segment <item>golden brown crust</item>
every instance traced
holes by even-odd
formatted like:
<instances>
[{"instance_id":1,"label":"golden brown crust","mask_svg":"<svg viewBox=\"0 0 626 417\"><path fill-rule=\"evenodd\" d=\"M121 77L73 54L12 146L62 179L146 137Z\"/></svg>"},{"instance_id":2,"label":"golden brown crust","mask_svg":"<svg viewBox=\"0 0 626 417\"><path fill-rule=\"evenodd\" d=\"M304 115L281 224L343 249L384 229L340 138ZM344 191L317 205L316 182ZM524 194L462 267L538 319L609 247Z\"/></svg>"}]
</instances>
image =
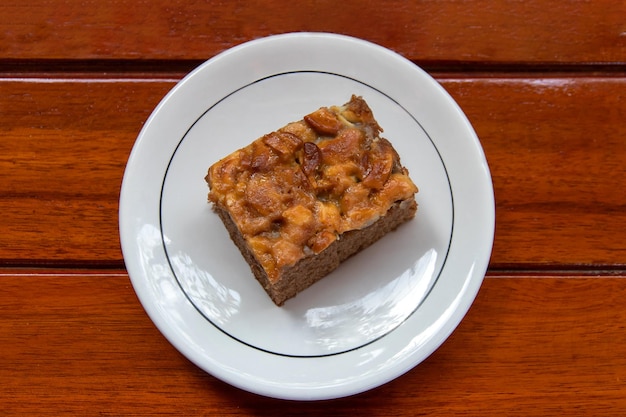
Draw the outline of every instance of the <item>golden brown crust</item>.
<instances>
[{"instance_id":1,"label":"golden brown crust","mask_svg":"<svg viewBox=\"0 0 626 417\"><path fill-rule=\"evenodd\" d=\"M354 96L343 106L324 107L274 132L268 134L210 166L206 179L210 187L209 199L219 213L227 213L245 245L258 267L263 270L271 284L279 283L286 271L306 258L318 255L348 232L366 228L381 219L397 202L412 200L417 188L410 179L393 146L378 135L382 130L374 118L370 109L362 98Z\"/></svg>"}]
</instances>

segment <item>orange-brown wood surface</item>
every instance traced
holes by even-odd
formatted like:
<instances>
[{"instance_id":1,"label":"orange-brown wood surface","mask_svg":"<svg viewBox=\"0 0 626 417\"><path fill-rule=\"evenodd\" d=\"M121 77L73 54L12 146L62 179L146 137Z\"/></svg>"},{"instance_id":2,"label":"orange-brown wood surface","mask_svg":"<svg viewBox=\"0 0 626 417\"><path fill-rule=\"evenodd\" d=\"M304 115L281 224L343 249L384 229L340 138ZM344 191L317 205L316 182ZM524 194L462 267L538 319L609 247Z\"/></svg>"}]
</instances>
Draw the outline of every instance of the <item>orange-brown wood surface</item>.
<instances>
[{"instance_id":1,"label":"orange-brown wood surface","mask_svg":"<svg viewBox=\"0 0 626 417\"><path fill-rule=\"evenodd\" d=\"M0 282L0 415L346 415L399 416L426 415L626 415L626 34L626 3L622 1L386 1L220 2L11 0L0 3ZM356 36L393 49L428 70L463 108L479 136L491 170L496 198L496 232L489 272L471 310L451 337L425 362L386 385L349 398L307 403L275 400L236 390L196 367L167 342L148 318L135 294L123 263L118 232L118 201L125 164L140 128L163 96L194 66L222 51L247 40L290 31L328 31Z\"/></svg>"},{"instance_id":2,"label":"orange-brown wood surface","mask_svg":"<svg viewBox=\"0 0 626 417\"><path fill-rule=\"evenodd\" d=\"M626 90L626 78L542 76L533 79L512 77L442 77L440 81L464 109L481 139L493 176L497 207L497 226L492 265L506 268L533 265L625 264L626 240L616 235L615 230L626 230L626 193L622 190L626 173L626 122L626 96L614 93ZM11 235L11 245L0 247L0 261L20 265L34 259L40 262L64 263L68 260L122 265L116 218L119 193L125 162L143 122L162 97L174 84L175 80L63 79L0 80L0 105L7 117L0 129L6 140L0 141L0 163L11 175L0 184L2 216L0 223Z\"/></svg>"},{"instance_id":3,"label":"orange-brown wood surface","mask_svg":"<svg viewBox=\"0 0 626 417\"><path fill-rule=\"evenodd\" d=\"M0 374L4 415L93 415L175 414L184 415L369 415L374 416L423 415L594 415L623 409L626 405L624 394L624 370L626 366L626 310L622 307L626 294L626 276L609 276L578 279L574 276L488 276L471 310L452 336L424 363L383 387L344 399L309 403L274 400L240 391L204 373L175 350L156 329L140 306L124 273L75 272L55 275L15 273L2 274L3 290L0 294L3 325L0 329L3 364Z\"/></svg>"},{"instance_id":4,"label":"orange-brown wood surface","mask_svg":"<svg viewBox=\"0 0 626 417\"><path fill-rule=\"evenodd\" d=\"M11 59L204 59L241 42L276 33L296 31L323 31L351 35L386 45L410 59L439 62L521 63L608 63L623 62L626 43L626 28L624 24L626 5L622 0L605 0L597 2L568 0L555 5L544 0L494 2L489 0L471 1L412 1L396 0L381 2L314 0L285 2L275 1L191 1L183 3L161 0L145 3L128 0L110 2L90 1L7 0L0 7L0 23L3 27L0 50L0 57Z\"/></svg>"}]
</instances>

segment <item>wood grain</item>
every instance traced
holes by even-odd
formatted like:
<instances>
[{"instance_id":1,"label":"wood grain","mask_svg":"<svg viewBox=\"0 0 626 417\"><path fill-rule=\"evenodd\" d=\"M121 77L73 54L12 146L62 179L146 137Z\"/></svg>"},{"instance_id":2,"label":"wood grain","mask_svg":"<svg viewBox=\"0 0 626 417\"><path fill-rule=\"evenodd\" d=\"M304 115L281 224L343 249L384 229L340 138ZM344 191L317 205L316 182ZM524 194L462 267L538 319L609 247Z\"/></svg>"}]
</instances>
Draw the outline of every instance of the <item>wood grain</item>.
<instances>
[{"instance_id":1,"label":"wood grain","mask_svg":"<svg viewBox=\"0 0 626 417\"><path fill-rule=\"evenodd\" d=\"M481 139L492 174L496 197L496 235L492 263L495 268L561 267L601 265L618 268L626 264L626 242L616 230L626 230L626 193L622 192L626 169L626 96L626 80L622 78L545 76L533 78L511 76L479 77L439 75L438 79L464 109ZM3 121L0 125L0 171L5 179L0 184L0 225L11 245L0 246L0 262L6 265L22 265L32 261L42 264L99 264L122 265L117 226L117 204L125 163L141 126L161 98L174 85L175 80L151 79L60 79L0 80L0 107Z\"/></svg>"},{"instance_id":2,"label":"wood grain","mask_svg":"<svg viewBox=\"0 0 626 417\"><path fill-rule=\"evenodd\" d=\"M522 263L547 266L558 264L626 264L626 246L614 231L626 229L626 193L622 191L626 170L626 124L620 121L626 120L626 97L623 78L566 78L545 75L530 79L491 77L484 79L445 79L441 81L467 114L482 142L492 173L497 204L497 227L492 264L502 268Z\"/></svg>"},{"instance_id":3,"label":"wood grain","mask_svg":"<svg viewBox=\"0 0 626 417\"><path fill-rule=\"evenodd\" d=\"M425 362L387 385L350 398L312 403L300 403L274 400L243 392L217 380L193 365L173 348L152 324L142 309L124 272L74 271L54 274L28 271L5 271L0 278L4 290L0 293L2 364L0 368L0 387L3 415L159 415L173 413L187 415L319 415L323 414L389 416L411 411L411 415L607 415L626 411L626 312L622 307L626 292L626 277L580 278L573 276L488 276L473 307L450 339Z\"/></svg>"},{"instance_id":4,"label":"wood grain","mask_svg":"<svg viewBox=\"0 0 626 417\"><path fill-rule=\"evenodd\" d=\"M0 4L0 60L78 60L83 59L154 60L206 59L236 44L267 35L297 31L325 31L351 35L378 43L395 50L413 60L425 62L508 63L609 64L626 62L626 29L623 18L626 14L626 4L620 0L604 0L600 2L561 1L558 7L540 0L495 2L486 0L467 2L452 1L410 1L396 0L384 2L343 1L340 5L332 0L288 2L235 1L174 3L164 0L142 3L126 0L111 2L73 0L62 2L8 0Z\"/></svg>"},{"instance_id":5,"label":"wood grain","mask_svg":"<svg viewBox=\"0 0 626 417\"><path fill-rule=\"evenodd\" d=\"M121 266L121 255L118 236L117 217L119 194L124 168L134 142L145 120L173 83L114 80L43 80L0 81L0 111L3 121L0 125L0 171L4 178L0 186L0 211L6 214L0 222L10 244L2 246L0 258L6 263L19 265L28 261L57 263L78 262L112 263Z\"/></svg>"}]
</instances>

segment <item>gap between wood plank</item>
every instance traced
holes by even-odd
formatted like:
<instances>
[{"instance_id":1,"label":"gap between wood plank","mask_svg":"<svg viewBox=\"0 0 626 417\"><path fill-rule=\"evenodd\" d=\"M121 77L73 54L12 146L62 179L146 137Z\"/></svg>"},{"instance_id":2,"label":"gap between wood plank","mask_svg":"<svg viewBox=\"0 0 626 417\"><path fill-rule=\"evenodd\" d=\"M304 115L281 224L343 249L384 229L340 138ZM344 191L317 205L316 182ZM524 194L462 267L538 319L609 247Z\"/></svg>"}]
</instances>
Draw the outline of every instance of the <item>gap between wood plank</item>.
<instances>
[{"instance_id":1,"label":"gap between wood plank","mask_svg":"<svg viewBox=\"0 0 626 417\"><path fill-rule=\"evenodd\" d=\"M128 274L122 261L118 262L61 262L36 260L31 262L20 261L12 263L0 260L0 276L13 275L70 275L83 274L124 275ZM595 277L617 277L626 276L626 265L602 265L518 265L514 268L498 267L500 266L489 267L486 273L486 277L528 277L532 278L539 277L561 278L568 277L590 278Z\"/></svg>"},{"instance_id":2,"label":"gap between wood plank","mask_svg":"<svg viewBox=\"0 0 626 417\"><path fill-rule=\"evenodd\" d=\"M204 60L107 60L97 59L89 60L51 59L37 60L5 59L0 61L0 76L7 78L22 77L44 78L57 77L61 75L76 78L117 78L121 77L135 79L149 78L162 79L179 79L206 61ZM513 62L492 63L465 61L431 61L411 60L417 65L429 73L448 74L461 74L465 76L475 76L495 74L520 74L529 75L552 74L556 73L566 75L576 74L585 75L621 76L626 75L626 62L571 63L547 62L543 63Z\"/></svg>"}]
</instances>

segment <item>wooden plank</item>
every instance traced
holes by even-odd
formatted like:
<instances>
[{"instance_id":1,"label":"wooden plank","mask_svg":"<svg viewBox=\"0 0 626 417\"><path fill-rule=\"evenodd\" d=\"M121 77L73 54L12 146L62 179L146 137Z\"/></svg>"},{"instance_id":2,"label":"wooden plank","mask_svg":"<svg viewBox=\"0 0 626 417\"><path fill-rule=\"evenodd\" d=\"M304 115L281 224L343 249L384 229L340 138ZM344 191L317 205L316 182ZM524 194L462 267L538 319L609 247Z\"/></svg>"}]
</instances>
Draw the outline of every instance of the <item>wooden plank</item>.
<instances>
[{"instance_id":1,"label":"wooden plank","mask_svg":"<svg viewBox=\"0 0 626 417\"><path fill-rule=\"evenodd\" d=\"M341 33L366 39L396 50L410 59L423 62L510 63L584 63L588 64L626 62L626 39L623 18L626 14L626 3L620 0L606 0L599 2L561 1L557 6L540 0L495 2L484 0L470 2L446 1L412 1L394 0L383 3L348 0L339 4L330 0L295 2L264 1L186 2L184 6L161 0L142 5L126 0L111 2L73 0L60 3L41 0L22 1L10 0L0 3L0 60L95 59L143 60L206 59L230 47L245 41L272 34L297 31L319 31Z\"/></svg>"},{"instance_id":2,"label":"wooden plank","mask_svg":"<svg viewBox=\"0 0 626 417\"><path fill-rule=\"evenodd\" d=\"M482 141L492 173L497 201L497 228L491 267L510 268L535 266L624 265L626 242L616 230L626 230L626 195L623 191L623 180L626 176L626 97L615 92L626 90L626 79L586 77L491 78L442 76L438 79L464 109ZM108 262L121 265L117 225L117 203L125 162L141 126L159 100L174 84L174 80L120 80L106 79L84 80L8 80L0 80L0 172L3 178L0 182L0 225L10 245L0 245L0 262L18 265L31 261L58 263Z\"/></svg>"},{"instance_id":3,"label":"wooden plank","mask_svg":"<svg viewBox=\"0 0 626 417\"><path fill-rule=\"evenodd\" d=\"M626 171L626 103L626 96L616 92L625 91L625 78L586 78L545 76L532 79L511 78L459 79L440 80L467 114L482 142L493 177L497 207L497 229L492 262L492 266L505 267L520 263L540 265L555 264L625 264L626 242L614 231L626 229L626 193L623 188Z\"/></svg>"},{"instance_id":4,"label":"wooden plank","mask_svg":"<svg viewBox=\"0 0 626 417\"><path fill-rule=\"evenodd\" d=\"M0 81L0 169L3 179L0 189L0 212L4 213L0 225L10 245L1 245L0 258L3 262L20 265L32 260L47 263L111 263L121 265L122 261L118 235L118 200L123 173L128 156L139 131L152 110L173 85L173 81L144 82L140 80L43 80Z\"/></svg>"},{"instance_id":5,"label":"wooden plank","mask_svg":"<svg viewBox=\"0 0 626 417\"><path fill-rule=\"evenodd\" d=\"M89 415L101 413L115 415L159 415L173 413L187 415L294 415L317 416L329 413L339 416L357 415L388 416L403 410L411 410L417 415L448 415L458 413L465 415L621 415L626 408L626 310L622 307L626 293L626 276L605 276L594 278L578 276L488 276L473 306L457 330L429 359L403 376L381 387L357 396L334 401L299 403L273 400L246 393L222 383L193 365L174 349L156 329L140 306L125 273L92 271L53 273L39 270L5 271L0 273L3 290L0 294L0 335L1 355L0 380L3 415Z\"/></svg>"}]
</instances>

